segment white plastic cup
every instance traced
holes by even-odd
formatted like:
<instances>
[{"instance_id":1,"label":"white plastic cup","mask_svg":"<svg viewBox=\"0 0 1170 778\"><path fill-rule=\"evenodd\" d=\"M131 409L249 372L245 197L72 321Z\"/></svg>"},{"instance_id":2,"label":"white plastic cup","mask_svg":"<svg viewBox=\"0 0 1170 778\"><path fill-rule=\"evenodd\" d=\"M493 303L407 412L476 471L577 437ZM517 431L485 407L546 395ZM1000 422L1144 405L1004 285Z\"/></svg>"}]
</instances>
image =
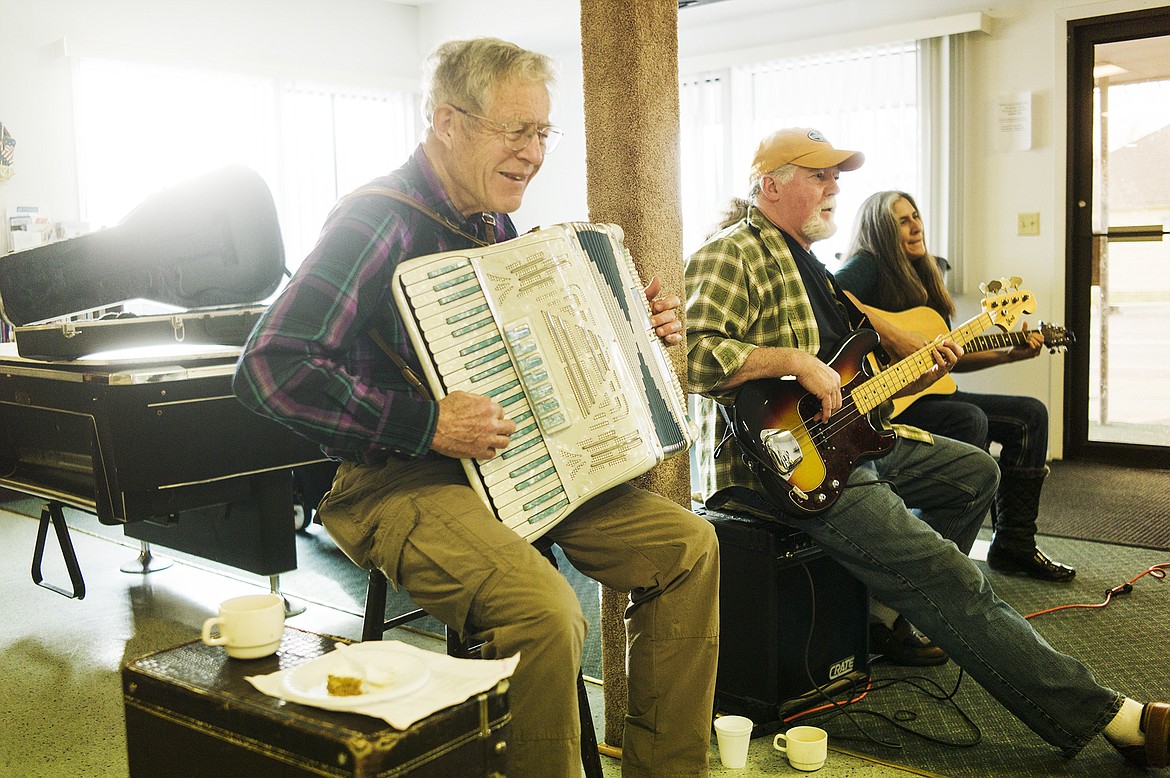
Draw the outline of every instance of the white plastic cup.
<instances>
[{"instance_id":1,"label":"white plastic cup","mask_svg":"<svg viewBox=\"0 0 1170 778\"><path fill-rule=\"evenodd\" d=\"M774 749L785 753L790 764L795 769L808 772L818 770L824 765L827 755L828 736L825 730L810 726L798 726L776 735L773 742ZM782 740L786 745L780 745Z\"/></svg>"},{"instance_id":2,"label":"white plastic cup","mask_svg":"<svg viewBox=\"0 0 1170 778\"><path fill-rule=\"evenodd\" d=\"M735 715L717 717L714 722L720 759L724 767L736 769L745 767L753 726L753 722L746 717Z\"/></svg>"},{"instance_id":3,"label":"white plastic cup","mask_svg":"<svg viewBox=\"0 0 1170 778\"><path fill-rule=\"evenodd\" d=\"M285 614L283 598L272 593L260 595L248 595L225 600L219 607L218 615L205 621L202 628L201 639L207 645L223 645L231 658L251 659L269 656L277 651L282 640Z\"/></svg>"}]
</instances>

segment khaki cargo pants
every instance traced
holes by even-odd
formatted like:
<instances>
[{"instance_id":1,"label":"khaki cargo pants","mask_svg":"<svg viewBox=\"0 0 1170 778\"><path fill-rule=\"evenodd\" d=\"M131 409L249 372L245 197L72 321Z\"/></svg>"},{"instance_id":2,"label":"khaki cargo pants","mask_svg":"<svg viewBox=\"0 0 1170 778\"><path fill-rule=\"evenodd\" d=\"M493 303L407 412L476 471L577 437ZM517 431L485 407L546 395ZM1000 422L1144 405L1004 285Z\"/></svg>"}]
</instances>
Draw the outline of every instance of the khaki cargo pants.
<instances>
[{"instance_id":1,"label":"khaki cargo pants","mask_svg":"<svg viewBox=\"0 0 1170 778\"><path fill-rule=\"evenodd\" d=\"M470 640L483 642L485 659L522 654L509 691L513 718L510 742L510 776L580 776L579 725L575 687L587 625L570 583L531 545L499 522L470 487L457 460L393 461L378 465L343 463L319 511L324 525L345 553L359 566L382 568L393 586L402 586L417 604ZM615 590L632 592L627 610L629 711L623 741L623 776L695 776L706 775L718 644L718 544L711 524L661 496L623 485L592 499L547 533L579 571Z\"/></svg>"}]
</instances>

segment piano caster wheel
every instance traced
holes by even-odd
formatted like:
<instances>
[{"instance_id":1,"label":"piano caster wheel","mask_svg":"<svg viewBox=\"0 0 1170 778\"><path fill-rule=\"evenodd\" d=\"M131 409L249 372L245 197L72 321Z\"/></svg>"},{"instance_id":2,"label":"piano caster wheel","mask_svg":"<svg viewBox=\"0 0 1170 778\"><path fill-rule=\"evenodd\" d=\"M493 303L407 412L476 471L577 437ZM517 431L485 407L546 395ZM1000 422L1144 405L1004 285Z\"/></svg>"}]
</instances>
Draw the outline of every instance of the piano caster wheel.
<instances>
[{"instance_id":1,"label":"piano caster wheel","mask_svg":"<svg viewBox=\"0 0 1170 778\"><path fill-rule=\"evenodd\" d=\"M164 557L157 557L152 554L149 543L141 540L141 547L139 555L135 560L120 567L121 572L132 574L145 574L165 569L172 565L173 561Z\"/></svg>"},{"instance_id":2,"label":"piano caster wheel","mask_svg":"<svg viewBox=\"0 0 1170 778\"><path fill-rule=\"evenodd\" d=\"M304 604L291 600L280 591L279 579L279 575L273 575L269 577L270 579L270 592L282 598L285 608L285 617L289 618L305 612L306 608Z\"/></svg>"},{"instance_id":3,"label":"piano caster wheel","mask_svg":"<svg viewBox=\"0 0 1170 778\"><path fill-rule=\"evenodd\" d=\"M294 530L298 532L306 531L307 526L312 522L308 513L301 504L294 504L293 509L293 522Z\"/></svg>"}]
</instances>

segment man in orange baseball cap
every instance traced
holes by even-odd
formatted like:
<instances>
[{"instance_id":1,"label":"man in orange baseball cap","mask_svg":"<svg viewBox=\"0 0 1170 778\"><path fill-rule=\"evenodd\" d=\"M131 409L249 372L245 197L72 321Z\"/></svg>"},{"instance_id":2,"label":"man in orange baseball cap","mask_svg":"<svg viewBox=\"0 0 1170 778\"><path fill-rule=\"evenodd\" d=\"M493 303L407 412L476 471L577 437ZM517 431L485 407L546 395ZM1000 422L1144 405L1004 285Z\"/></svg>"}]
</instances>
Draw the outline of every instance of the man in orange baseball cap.
<instances>
[{"instance_id":1,"label":"man in orange baseball cap","mask_svg":"<svg viewBox=\"0 0 1170 778\"><path fill-rule=\"evenodd\" d=\"M705 507L762 516L803 530L828 555L867 586L874 599L898 612L887 647L911 659L921 652L898 636L899 625L916 624L1001 704L1047 742L1071 757L1100 733L1132 763L1152 767L1170 766L1170 703L1143 704L1098 683L1083 663L1052 648L1023 617L995 594L983 571L967 556L995 494L999 476L996 461L977 446L901 427L888 449L861 454L862 436L874 434L863 396L853 392L863 381L861 348L874 342L872 333L860 333L864 316L810 249L813 243L831 235L839 175L864 163L860 152L836 149L817 131L795 127L769 135L759 146L751 165L749 200L739 200L721 228L688 260L685 270L689 389L706 397L699 410L701 437L695 448L699 483ZM907 393L917 393L951 369L963 352L951 339L928 344L922 367L906 367ZM805 459L824 468L825 478L806 492L787 480ZM740 407L746 397L768 408L771 420L740 442L751 410ZM732 432L715 403L745 411ZM752 448L767 433L766 454ZM872 325L886 339L886 326L870 317ZM815 500L833 490L833 497L820 507Z\"/></svg>"}]
</instances>

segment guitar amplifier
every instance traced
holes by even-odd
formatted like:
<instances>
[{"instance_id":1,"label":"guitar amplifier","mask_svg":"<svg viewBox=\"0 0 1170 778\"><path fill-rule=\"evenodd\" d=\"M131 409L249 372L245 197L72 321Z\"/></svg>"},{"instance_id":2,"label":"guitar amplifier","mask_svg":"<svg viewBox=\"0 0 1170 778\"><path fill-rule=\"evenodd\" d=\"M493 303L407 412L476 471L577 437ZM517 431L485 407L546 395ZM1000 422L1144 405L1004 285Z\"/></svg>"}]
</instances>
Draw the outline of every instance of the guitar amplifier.
<instances>
[{"instance_id":1,"label":"guitar amplifier","mask_svg":"<svg viewBox=\"0 0 1170 778\"><path fill-rule=\"evenodd\" d=\"M715 697L717 711L748 716L756 725L756 735L780 729L784 718L828 701L816 689L836 696L869 679L868 622L868 589L828 556L806 534L781 523L743 515L700 509L695 512L713 523L719 540L721 559L720 605L721 637Z\"/></svg>"}]
</instances>

